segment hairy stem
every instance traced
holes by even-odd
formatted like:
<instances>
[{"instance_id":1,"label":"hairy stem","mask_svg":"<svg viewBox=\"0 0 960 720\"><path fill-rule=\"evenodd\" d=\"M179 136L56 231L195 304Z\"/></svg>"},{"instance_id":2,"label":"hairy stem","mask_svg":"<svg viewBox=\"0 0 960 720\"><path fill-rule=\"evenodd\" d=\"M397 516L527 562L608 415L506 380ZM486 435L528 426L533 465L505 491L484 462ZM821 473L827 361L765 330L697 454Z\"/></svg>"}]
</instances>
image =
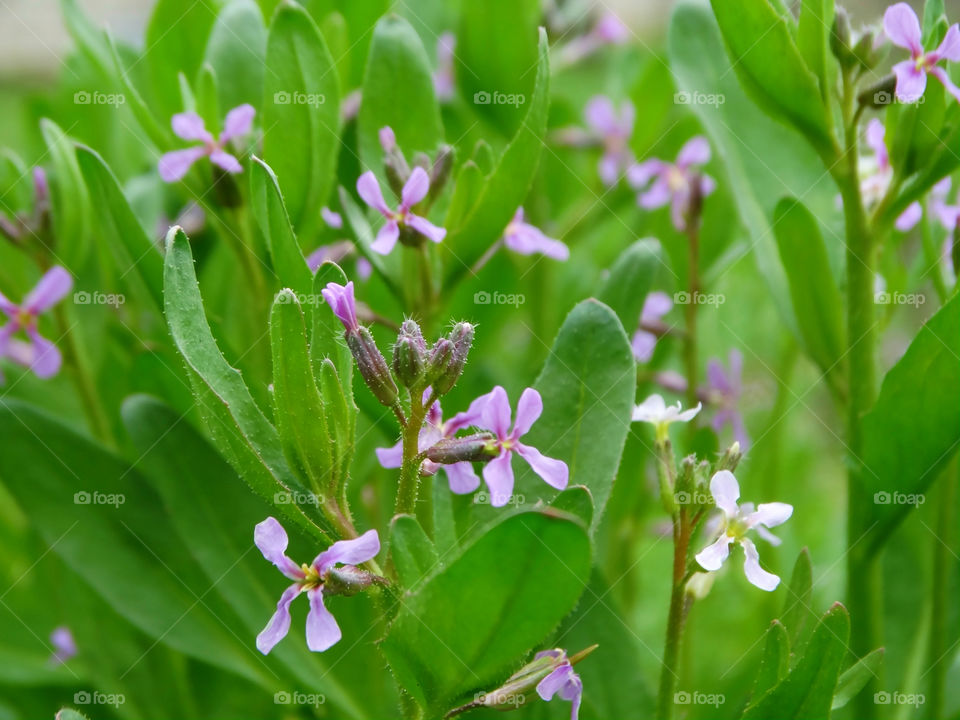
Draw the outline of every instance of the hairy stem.
<instances>
[{"instance_id":1,"label":"hairy stem","mask_svg":"<svg viewBox=\"0 0 960 720\"><path fill-rule=\"evenodd\" d=\"M410 412L402 429L402 444L403 450L400 481L398 487L395 505L395 514L415 514L419 486L422 458L419 453L419 434L422 427L428 406L422 405L416 392L412 391Z\"/></svg>"},{"instance_id":2,"label":"hairy stem","mask_svg":"<svg viewBox=\"0 0 960 720\"><path fill-rule=\"evenodd\" d=\"M687 559L690 536L690 528L686 516L686 511L682 509L674 515L673 522L674 556L671 595L658 697L658 710L657 717L661 720L671 720L674 707L674 695L679 677L679 657L684 625L688 608L685 591L687 580Z\"/></svg>"}]
</instances>

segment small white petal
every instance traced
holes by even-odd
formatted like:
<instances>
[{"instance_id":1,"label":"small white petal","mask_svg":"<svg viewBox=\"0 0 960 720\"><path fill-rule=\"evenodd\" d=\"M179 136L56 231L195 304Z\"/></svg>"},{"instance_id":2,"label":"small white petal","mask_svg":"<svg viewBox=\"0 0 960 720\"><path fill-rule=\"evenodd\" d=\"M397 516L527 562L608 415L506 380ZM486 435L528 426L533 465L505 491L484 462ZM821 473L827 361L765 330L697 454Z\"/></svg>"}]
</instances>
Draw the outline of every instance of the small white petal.
<instances>
[{"instance_id":1,"label":"small white petal","mask_svg":"<svg viewBox=\"0 0 960 720\"><path fill-rule=\"evenodd\" d=\"M779 584L781 578L762 569L759 563L759 554L753 542L746 538L744 538L739 541L745 552L744 569L745 574L749 582L759 588L766 591L773 591Z\"/></svg>"},{"instance_id":2,"label":"small white petal","mask_svg":"<svg viewBox=\"0 0 960 720\"><path fill-rule=\"evenodd\" d=\"M738 483L733 473L728 470L721 470L713 475L710 482L710 490L716 504L728 518L736 517L738 513L737 502L740 496L740 491Z\"/></svg>"},{"instance_id":3,"label":"small white petal","mask_svg":"<svg viewBox=\"0 0 960 720\"><path fill-rule=\"evenodd\" d=\"M758 525L754 528L759 536L760 537L769 543L775 546L779 546L782 542L782 540L770 532L762 525Z\"/></svg>"},{"instance_id":4,"label":"small white petal","mask_svg":"<svg viewBox=\"0 0 960 720\"><path fill-rule=\"evenodd\" d=\"M677 418L679 421L688 422L699 413L702 408L702 403L698 403L696 407L678 413ZM679 408L679 402L678 404L678 410Z\"/></svg>"},{"instance_id":5,"label":"small white petal","mask_svg":"<svg viewBox=\"0 0 960 720\"><path fill-rule=\"evenodd\" d=\"M734 539L728 535L722 534L714 543L710 545L695 556L696 561L706 570L711 571L715 571L720 568L729 555L729 545Z\"/></svg>"},{"instance_id":6,"label":"small white petal","mask_svg":"<svg viewBox=\"0 0 960 720\"><path fill-rule=\"evenodd\" d=\"M757 525L763 525L767 527L774 527L782 524L788 520L791 516L793 511L793 506L789 504L777 502L771 503L762 503L758 505L756 512L751 513L746 519L748 526L753 527Z\"/></svg>"},{"instance_id":7,"label":"small white petal","mask_svg":"<svg viewBox=\"0 0 960 720\"><path fill-rule=\"evenodd\" d=\"M665 403L662 397L658 394L653 394L634 408L633 417L633 421L642 421L656 423L662 421L664 417L666 409Z\"/></svg>"}]
</instances>

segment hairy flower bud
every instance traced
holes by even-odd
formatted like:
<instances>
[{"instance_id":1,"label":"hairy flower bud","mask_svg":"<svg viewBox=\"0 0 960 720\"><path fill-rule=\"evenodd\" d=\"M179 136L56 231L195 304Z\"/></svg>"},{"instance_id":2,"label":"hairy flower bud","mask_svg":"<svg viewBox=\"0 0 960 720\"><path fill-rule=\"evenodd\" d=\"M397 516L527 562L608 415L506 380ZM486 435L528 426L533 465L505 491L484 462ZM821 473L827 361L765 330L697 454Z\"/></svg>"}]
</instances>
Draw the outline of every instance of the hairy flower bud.
<instances>
[{"instance_id":1,"label":"hairy flower bud","mask_svg":"<svg viewBox=\"0 0 960 720\"><path fill-rule=\"evenodd\" d=\"M830 35L830 50L842 67L847 68L853 67L857 61L851 46L851 33L849 16L843 7L837 7Z\"/></svg>"},{"instance_id":2,"label":"hairy flower bud","mask_svg":"<svg viewBox=\"0 0 960 720\"><path fill-rule=\"evenodd\" d=\"M441 464L452 464L465 461L470 462L476 462L487 461L497 456L500 451L494 433L484 432L461 437L454 437L442 439L427 450L426 455L427 459L433 462Z\"/></svg>"},{"instance_id":3,"label":"hairy flower bud","mask_svg":"<svg viewBox=\"0 0 960 720\"><path fill-rule=\"evenodd\" d=\"M439 196L449 179L453 167L454 159L454 152L452 146L447 145L443 145L438 152L430 169L430 188L428 198L432 202Z\"/></svg>"},{"instance_id":4,"label":"hairy flower bud","mask_svg":"<svg viewBox=\"0 0 960 720\"><path fill-rule=\"evenodd\" d=\"M331 568L324 577L323 588L324 595L332 595L353 596L364 590L374 583L383 583L384 579L375 574L351 565L344 565L337 567Z\"/></svg>"},{"instance_id":5,"label":"hairy flower bud","mask_svg":"<svg viewBox=\"0 0 960 720\"><path fill-rule=\"evenodd\" d=\"M734 442L716 464L714 472L723 470L734 471L739 463L742 456L741 450L739 442Z\"/></svg>"},{"instance_id":6,"label":"hairy flower bud","mask_svg":"<svg viewBox=\"0 0 960 720\"><path fill-rule=\"evenodd\" d=\"M453 347L449 359L432 383L435 391L439 396L449 392L461 375L474 338L474 328L472 324L465 322L459 322L451 331L447 339Z\"/></svg>"},{"instance_id":7,"label":"hairy flower bud","mask_svg":"<svg viewBox=\"0 0 960 720\"><path fill-rule=\"evenodd\" d=\"M347 344L356 362L361 376L376 398L384 405L390 407L394 405L398 398L398 389L391 375L385 359L379 350L368 328L361 326L346 333Z\"/></svg>"},{"instance_id":8,"label":"hairy flower bud","mask_svg":"<svg viewBox=\"0 0 960 720\"><path fill-rule=\"evenodd\" d=\"M450 361L453 355L454 349L453 343L447 338L441 338L434 345L430 352L424 377L425 385L430 386L434 384L444 372Z\"/></svg>"},{"instance_id":9,"label":"hairy flower bud","mask_svg":"<svg viewBox=\"0 0 960 720\"><path fill-rule=\"evenodd\" d=\"M421 376L426 366L426 345L420 327L415 321L408 319L403 322L394 348L392 368L399 381L406 387L411 387Z\"/></svg>"}]
</instances>

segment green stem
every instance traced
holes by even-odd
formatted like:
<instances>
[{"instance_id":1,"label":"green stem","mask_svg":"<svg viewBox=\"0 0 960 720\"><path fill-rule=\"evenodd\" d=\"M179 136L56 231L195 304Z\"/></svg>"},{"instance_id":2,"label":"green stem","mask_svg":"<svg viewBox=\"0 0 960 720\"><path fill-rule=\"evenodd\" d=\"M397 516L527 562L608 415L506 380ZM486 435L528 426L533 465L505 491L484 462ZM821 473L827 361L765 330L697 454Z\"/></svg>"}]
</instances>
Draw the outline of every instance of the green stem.
<instances>
[{"instance_id":1,"label":"green stem","mask_svg":"<svg viewBox=\"0 0 960 720\"><path fill-rule=\"evenodd\" d=\"M410 411L402 430L402 441L403 451L400 482L398 487L395 505L395 514L415 514L420 478L422 459L419 453L419 434L423 424L427 409L421 402L419 398L419 392L415 389L411 389L411 396Z\"/></svg>"},{"instance_id":2,"label":"green stem","mask_svg":"<svg viewBox=\"0 0 960 720\"><path fill-rule=\"evenodd\" d=\"M679 673L679 657L684 625L688 608L685 591L687 579L686 567L690 533L690 529L685 517L685 509L674 515L673 524L674 549L673 578L658 698L658 710L657 717L661 720L671 720L675 704L674 699Z\"/></svg>"},{"instance_id":3,"label":"green stem","mask_svg":"<svg viewBox=\"0 0 960 720\"><path fill-rule=\"evenodd\" d=\"M699 217L688 219L687 228L689 257L688 278L688 286L689 300L684 309L686 331L684 347L684 360L687 379L687 407L694 407L698 401L697 396L698 355L697 334L698 304L697 300L700 292L699 259ZM693 431L692 423L689 430Z\"/></svg>"},{"instance_id":4,"label":"green stem","mask_svg":"<svg viewBox=\"0 0 960 720\"><path fill-rule=\"evenodd\" d=\"M949 589L951 570L952 543L956 533L958 469L960 465L955 458L942 477L939 492L939 509L937 525L937 536L933 541L933 577L931 622L928 661L930 675L928 712L930 717L943 717L944 690L948 663L944 661L950 639L948 620L950 609Z\"/></svg>"}]
</instances>

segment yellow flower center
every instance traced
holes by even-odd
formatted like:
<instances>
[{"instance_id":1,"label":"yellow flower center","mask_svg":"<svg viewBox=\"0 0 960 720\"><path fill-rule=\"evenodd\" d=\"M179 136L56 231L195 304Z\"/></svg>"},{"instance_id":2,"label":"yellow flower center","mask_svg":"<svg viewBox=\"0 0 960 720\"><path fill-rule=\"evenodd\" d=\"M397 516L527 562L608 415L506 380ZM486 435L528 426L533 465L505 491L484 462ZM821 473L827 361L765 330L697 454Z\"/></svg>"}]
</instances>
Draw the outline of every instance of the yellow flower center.
<instances>
[{"instance_id":1,"label":"yellow flower center","mask_svg":"<svg viewBox=\"0 0 960 720\"><path fill-rule=\"evenodd\" d=\"M322 586L323 582L315 568L311 565L304 563L301 568L305 576L301 583L305 588L310 589Z\"/></svg>"}]
</instances>

